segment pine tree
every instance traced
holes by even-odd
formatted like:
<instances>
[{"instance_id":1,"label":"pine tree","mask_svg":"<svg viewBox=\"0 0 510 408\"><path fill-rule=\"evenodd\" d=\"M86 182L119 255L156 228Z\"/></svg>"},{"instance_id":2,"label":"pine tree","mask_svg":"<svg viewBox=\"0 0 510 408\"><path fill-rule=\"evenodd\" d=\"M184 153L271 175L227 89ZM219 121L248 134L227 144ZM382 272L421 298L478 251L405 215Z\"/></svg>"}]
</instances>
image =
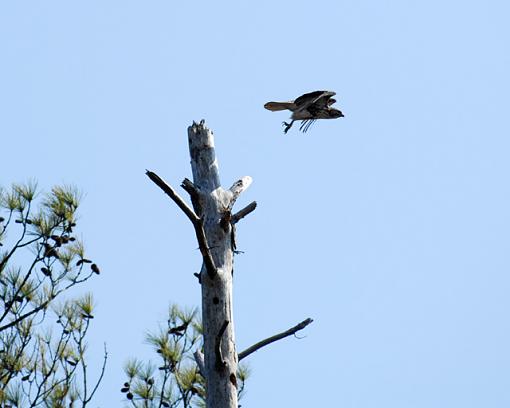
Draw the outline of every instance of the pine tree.
<instances>
[{"instance_id":1,"label":"pine tree","mask_svg":"<svg viewBox=\"0 0 510 408\"><path fill-rule=\"evenodd\" d=\"M105 348L103 365L92 385L85 356L87 332L94 316L92 295L87 294L75 299L64 299L64 294L75 287L81 285L100 273L99 266L86 257L83 243L75 237L76 214L79 204L79 193L72 187L54 187L49 194L41 195L39 200L35 183L13 184L9 190L0 190L0 306L0 403L1 407L85 407L90 403L104 374L107 355Z\"/></svg>"}]
</instances>

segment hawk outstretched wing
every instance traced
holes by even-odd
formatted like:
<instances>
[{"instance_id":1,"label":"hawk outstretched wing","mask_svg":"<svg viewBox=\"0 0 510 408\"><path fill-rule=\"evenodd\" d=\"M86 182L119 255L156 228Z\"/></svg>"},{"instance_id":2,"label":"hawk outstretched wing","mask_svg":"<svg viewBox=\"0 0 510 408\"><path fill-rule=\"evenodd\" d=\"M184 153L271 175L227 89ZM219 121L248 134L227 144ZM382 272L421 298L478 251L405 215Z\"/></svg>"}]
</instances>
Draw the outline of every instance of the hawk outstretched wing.
<instances>
[{"instance_id":1,"label":"hawk outstretched wing","mask_svg":"<svg viewBox=\"0 0 510 408\"><path fill-rule=\"evenodd\" d=\"M337 93L330 91L315 91L303 95L294 100L294 102L298 107L303 106L303 107L313 105L317 105L323 107L327 107L329 100Z\"/></svg>"}]
</instances>

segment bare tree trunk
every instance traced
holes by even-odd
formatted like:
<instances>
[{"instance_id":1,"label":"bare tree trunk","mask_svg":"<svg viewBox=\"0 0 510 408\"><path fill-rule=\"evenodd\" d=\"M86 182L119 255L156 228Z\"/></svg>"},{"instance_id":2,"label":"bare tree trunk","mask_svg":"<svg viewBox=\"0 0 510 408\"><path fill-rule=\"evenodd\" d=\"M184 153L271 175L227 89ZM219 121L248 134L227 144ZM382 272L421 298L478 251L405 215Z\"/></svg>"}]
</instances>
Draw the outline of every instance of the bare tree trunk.
<instances>
[{"instance_id":1,"label":"bare tree trunk","mask_svg":"<svg viewBox=\"0 0 510 408\"><path fill-rule=\"evenodd\" d=\"M228 190L221 187L218 166L215 155L213 134L202 121L198 124L194 122L188 129L188 135L193 181L185 179L181 185L190 195L193 206L193 211L179 195L154 172L147 170L146 175L171 198L192 222L203 259L203 264L198 278L202 289L202 316L204 343L204 356L197 350L195 357L198 366L206 381L206 408L238 408L237 393L237 368L239 360L246 357L269 344L295 334L311 323L313 319L307 319L292 328L258 342L238 355L235 344L232 303L233 258L235 247L235 224L257 207L256 201L251 203L232 215L232 210L237 198L251 183L251 178L247 176L238 180Z\"/></svg>"},{"instance_id":2,"label":"bare tree trunk","mask_svg":"<svg viewBox=\"0 0 510 408\"><path fill-rule=\"evenodd\" d=\"M221 188L218 166L215 156L213 133L201 123L194 124L188 128L188 136L193 178L194 193L191 193L195 212L203 221L203 226L213 264L208 267L204 261L200 275L202 291L202 318L204 333L205 376L207 383L207 408L238 408L236 378L238 360L235 345L232 303L233 251L231 216L231 209L236 197L233 191Z\"/></svg>"}]
</instances>

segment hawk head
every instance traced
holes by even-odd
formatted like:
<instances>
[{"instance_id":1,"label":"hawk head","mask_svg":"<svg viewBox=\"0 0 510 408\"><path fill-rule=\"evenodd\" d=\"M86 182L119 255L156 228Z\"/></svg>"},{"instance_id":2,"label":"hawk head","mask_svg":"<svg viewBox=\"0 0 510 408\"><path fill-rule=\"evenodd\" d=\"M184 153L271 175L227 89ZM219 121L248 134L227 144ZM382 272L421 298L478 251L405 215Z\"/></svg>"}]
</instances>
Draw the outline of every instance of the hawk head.
<instances>
[{"instance_id":1,"label":"hawk head","mask_svg":"<svg viewBox=\"0 0 510 408\"><path fill-rule=\"evenodd\" d=\"M326 111L329 117L329 118L333 119L337 118L344 117L343 113L339 110L334 108L331 108Z\"/></svg>"}]
</instances>

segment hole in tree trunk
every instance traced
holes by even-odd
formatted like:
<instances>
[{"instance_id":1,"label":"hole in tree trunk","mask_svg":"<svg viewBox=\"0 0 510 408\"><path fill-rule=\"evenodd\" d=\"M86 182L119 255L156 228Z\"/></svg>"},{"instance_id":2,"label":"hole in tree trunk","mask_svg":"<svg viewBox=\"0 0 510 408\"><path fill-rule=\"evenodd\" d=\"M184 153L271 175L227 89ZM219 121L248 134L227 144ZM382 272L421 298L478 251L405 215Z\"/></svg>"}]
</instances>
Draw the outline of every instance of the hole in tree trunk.
<instances>
[{"instance_id":1,"label":"hole in tree trunk","mask_svg":"<svg viewBox=\"0 0 510 408\"><path fill-rule=\"evenodd\" d=\"M230 382L237 388L237 379L235 374L233 373L231 373L229 377L230 378Z\"/></svg>"}]
</instances>

